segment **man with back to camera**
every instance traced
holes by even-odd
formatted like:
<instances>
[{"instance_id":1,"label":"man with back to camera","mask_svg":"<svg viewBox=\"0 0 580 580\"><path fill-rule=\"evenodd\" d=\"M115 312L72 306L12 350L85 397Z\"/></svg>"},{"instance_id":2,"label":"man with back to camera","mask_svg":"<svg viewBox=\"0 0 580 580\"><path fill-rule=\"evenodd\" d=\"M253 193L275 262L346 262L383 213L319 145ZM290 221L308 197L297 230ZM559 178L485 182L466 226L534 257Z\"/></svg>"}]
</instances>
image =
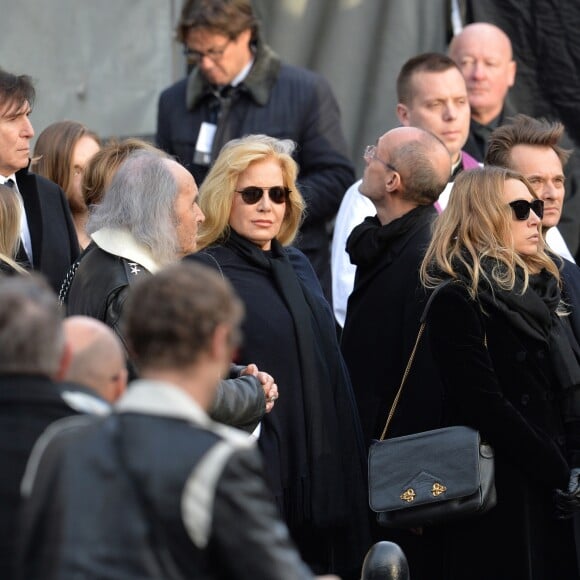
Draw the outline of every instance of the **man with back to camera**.
<instances>
[{"instance_id":1,"label":"man with back to camera","mask_svg":"<svg viewBox=\"0 0 580 580\"><path fill-rule=\"evenodd\" d=\"M18 573L22 580L64 580L82 577L117 578L206 578L298 580L315 578L292 545L286 525L280 520L265 481L255 439L212 421L207 414L215 395L219 377L226 372L239 339L243 307L228 282L205 266L181 261L137 282L126 306L126 337L141 373L106 418L89 417L61 422L45 433L29 463L21 488L26 502L22 513Z\"/></svg>"},{"instance_id":2,"label":"man with back to camera","mask_svg":"<svg viewBox=\"0 0 580 580\"><path fill-rule=\"evenodd\" d=\"M64 318L63 325L65 338L71 349L70 363L59 386L62 396L69 405L79 411L94 414L105 414L110 412L110 407L125 391L128 379L124 346L110 327L95 318L80 315Z\"/></svg>"},{"instance_id":3,"label":"man with back to camera","mask_svg":"<svg viewBox=\"0 0 580 580\"><path fill-rule=\"evenodd\" d=\"M24 211L21 232L21 244L17 259L21 264L46 276L55 292L59 291L62 282L69 268L79 255L79 247L75 229L66 197L61 188L50 181L29 171L30 157L30 142L34 135L34 130L29 118L36 96L36 92L31 77L24 75L16 75L0 69L0 182L16 189L20 195Z\"/></svg>"},{"instance_id":4,"label":"man with back to camera","mask_svg":"<svg viewBox=\"0 0 580 580\"><path fill-rule=\"evenodd\" d=\"M418 127L431 132L445 143L451 156L452 164L452 174L448 185L439 197L437 208L441 211L446 205L454 176L462 170L476 167L480 164L463 150L469 131L469 105L465 81L457 65L446 55L438 53L424 53L411 58L402 66L397 79L397 92L398 96L397 113L401 125ZM348 298L353 288L356 267L350 262L345 243L350 233L366 216L374 215L376 211L371 201L359 192L362 179L352 184L345 194L336 219L332 244L332 262L333 308L338 325L344 326Z\"/></svg>"},{"instance_id":5,"label":"man with back to camera","mask_svg":"<svg viewBox=\"0 0 580 580\"><path fill-rule=\"evenodd\" d=\"M212 162L226 141L252 133L261 133L282 139L291 139L298 144L295 154L300 170L298 178L300 190L307 204L307 214L296 244L309 258L320 280L327 299L331 296L329 226L336 214L344 191L354 180L354 168L348 156L347 147L341 127L340 111L327 80L312 71L283 63L263 40L258 19L249 0L186 0L177 29L177 38L183 44L191 69L189 75L162 92L159 101L156 142L158 146L174 156L192 172L198 185L202 183Z\"/></svg>"},{"instance_id":6,"label":"man with back to camera","mask_svg":"<svg viewBox=\"0 0 580 580\"><path fill-rule=\"evenodd\" d=\"M16 540L15 532L20 501L19 486L31 451L35 443L46 427L56 420L79 413L65 402L56 383L63 378L70 363L70 350L63 333L62 316L56 296L44 278L40 274L34 273L29 276L0 277L0 473L0 578L11 579Z\"/></svg>"}]
</instances>

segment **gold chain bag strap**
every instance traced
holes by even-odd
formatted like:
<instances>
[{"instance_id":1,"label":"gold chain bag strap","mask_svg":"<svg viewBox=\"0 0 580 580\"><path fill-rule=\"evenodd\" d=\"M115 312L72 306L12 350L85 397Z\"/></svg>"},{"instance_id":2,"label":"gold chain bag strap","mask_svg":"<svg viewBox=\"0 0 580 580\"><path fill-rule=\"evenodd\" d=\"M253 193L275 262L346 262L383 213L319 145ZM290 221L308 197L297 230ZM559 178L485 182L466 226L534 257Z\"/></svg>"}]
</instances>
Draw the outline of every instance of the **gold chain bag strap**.
<instances>
[{"instance_id":1,"label":"gold chain bag strap","mask_svg":"<svg viewBox=\"0 0 580 580\"><path fill-rule=\"evenodd\" d=\"M427 312L436 293L450 282L439 285L430 296L422 315L419 331L379 441L374 442L369 449L368 466L369 505L376 514L378 523L387 528L412 528L437 524L484 513L496 505L497 500L494 482L494 461L493 450L490 445L481 441L478 431L466 426L451 426L389 439L385 438L425 329ZM485 336L484 343L487 349L487 340Z\"/></svg>"}]
</instances>

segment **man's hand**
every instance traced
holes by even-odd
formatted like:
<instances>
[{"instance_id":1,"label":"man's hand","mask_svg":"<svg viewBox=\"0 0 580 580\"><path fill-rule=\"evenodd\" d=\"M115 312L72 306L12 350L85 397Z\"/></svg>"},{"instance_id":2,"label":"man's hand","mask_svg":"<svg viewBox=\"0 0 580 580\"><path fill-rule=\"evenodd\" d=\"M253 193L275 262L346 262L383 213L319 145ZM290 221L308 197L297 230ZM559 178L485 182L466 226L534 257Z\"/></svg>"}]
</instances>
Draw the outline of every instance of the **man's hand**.
<instances>
[{"instance_id":1,"label":"man's hand","mask_svg":"<svg viewBox=\"0 0 580 580\"><path fill-rule=\"evenodd\" d=\"M580 468L572 468L568 485L566 492L558 489L554 490L554 500L556 508L556 517L559 519L566 519L571 517L580 510Z\"/></svg>"},{"instance_id":2,"label":"man's hand","mask_svg":"<svg viewBox=\"0 0 580 580\"><path fill-rule=\"evenodd\" d=\"M278 397L278 388L272 376L264 371L260 371L256 364L250 364L243 369L240 374L243 375L252 375L258 378L263 388L266 401L266 413L271 412Z\"/></svg>"}]
</instances>

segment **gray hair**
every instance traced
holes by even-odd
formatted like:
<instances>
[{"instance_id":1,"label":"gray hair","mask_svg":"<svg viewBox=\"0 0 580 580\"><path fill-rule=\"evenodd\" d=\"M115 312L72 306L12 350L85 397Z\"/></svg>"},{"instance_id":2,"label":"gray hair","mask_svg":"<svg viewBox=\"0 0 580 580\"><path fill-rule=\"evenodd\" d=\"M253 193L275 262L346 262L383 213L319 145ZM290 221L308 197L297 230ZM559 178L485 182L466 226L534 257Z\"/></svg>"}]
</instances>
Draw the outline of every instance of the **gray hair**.
<instances>
[{"instance_id":1,"label":"gray hair","mask_svg":"<svg viewBox=\"0 0 580 580\"><path fill-rule=\"evenodd\" d=\"M62 324L63 315L56 295L45 280L38 274L33 273L28 276L14 276L0 279L0 374L41 374L54 378L59 369L65 341Z\"/></svg>"},{"instance_id":2,"label":"gray hair","mask_svg":"<svg viewBox=\"0 0 580 580\"><path fill-rule=\"evenodd\" d=\"M89 235L102 228L125 229L131 233L135 240L149 249L156 260L162 265L174 262L178 254L178 243L174 205L178 192L178 185L169 165L176 162L161 157L157 154L146 151L137 151L129 156L120 166L103 198L101 203L93 207L87 225Z\"/></svg>"}]
</instances>

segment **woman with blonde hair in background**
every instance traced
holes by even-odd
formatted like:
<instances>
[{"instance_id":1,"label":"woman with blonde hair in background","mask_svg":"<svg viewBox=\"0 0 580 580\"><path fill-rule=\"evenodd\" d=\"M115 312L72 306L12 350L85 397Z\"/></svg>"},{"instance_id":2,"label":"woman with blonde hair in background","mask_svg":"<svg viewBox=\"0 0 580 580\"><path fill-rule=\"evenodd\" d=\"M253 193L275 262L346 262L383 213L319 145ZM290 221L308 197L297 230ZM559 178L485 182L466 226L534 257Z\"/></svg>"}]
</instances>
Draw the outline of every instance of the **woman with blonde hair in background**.
<instances>
[{"instance_id":1,"label":"woman with blonde hair in background","mask_svg":"<svg viewBox=\"0 0 580 580\"><path fill-rule=\"evenodd\" d=\"M5 185L0 185L0 274L27 274L26 270L16 262L16 258L20 242L21 215L22 211L21 205L18 195L14 189Z\"/></svg>"},{"instance_id":2,"label":"woman with blonde hair in background","mask_svg":"<svg viewBox=\"0 0 580 580\"><path fill-rule=\"evenodd\" d=\"M428 311L425 336L444 387L444 415L446 425L466 425L478 430L495 451L495 476L498 504L488 513L425 531L441 546L429 578L435 580L493 579L543 580L579 578L572 517L580 507L580 408L576 402L580 379L579 348L574 339L561 297L559 270L546 250L541 228L543 204L521 173L490 166L461 173L456 179L446 210L439 216L421 268L422 279L428 288L439 288Z\"/></svg>"}]
</instances>

